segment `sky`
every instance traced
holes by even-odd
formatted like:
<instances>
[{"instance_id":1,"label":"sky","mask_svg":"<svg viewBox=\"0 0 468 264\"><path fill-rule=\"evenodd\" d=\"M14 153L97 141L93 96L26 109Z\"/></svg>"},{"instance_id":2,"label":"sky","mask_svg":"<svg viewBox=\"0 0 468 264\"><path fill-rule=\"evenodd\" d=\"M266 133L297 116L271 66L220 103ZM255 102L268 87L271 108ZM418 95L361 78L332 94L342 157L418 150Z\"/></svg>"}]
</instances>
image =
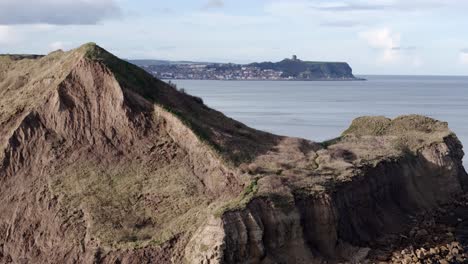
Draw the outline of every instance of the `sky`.
<instances>
[{"instance_id":1,"label":"sky","mask_svg":"<svg viewBox=\"0 0 468 264\"><path fill-rule=\"evenodd\" d=\"M302 60L321 61L344 61L349 63L356 74L453 75L468 75L468 0L170 0L0 0L0 53L24 53L45 54L58 49L68 50L89 42L94 42L120 57L130 59L161 59L243 63L259 61L277 61L295 54Z\"/></svg>"}]
</instances>

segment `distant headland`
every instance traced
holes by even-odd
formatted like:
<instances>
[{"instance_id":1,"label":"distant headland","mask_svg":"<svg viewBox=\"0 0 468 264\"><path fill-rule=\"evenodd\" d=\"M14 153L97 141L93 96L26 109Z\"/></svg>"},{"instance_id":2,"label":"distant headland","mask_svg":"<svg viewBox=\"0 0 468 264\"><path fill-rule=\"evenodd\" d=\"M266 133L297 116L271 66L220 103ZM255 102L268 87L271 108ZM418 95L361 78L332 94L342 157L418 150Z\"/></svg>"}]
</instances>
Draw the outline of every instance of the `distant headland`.
<instances>
[{"instance_id":1,"label":"distant headland","mask_svg":"<svg viewBox=\"0 0 468 264\"><path fill-rule=\"evenodd\" d=\"M161 79L209 80L289 80L312 81L343 81L366 80L353 76L352 69L346 62L326 62L304 61L294 55L289 59L285 59L279 62L258 62L246 64L201 62L181 61L147 60L130 60L130 62L141 67L154 76Z\"/></svg>"}]
</instances>

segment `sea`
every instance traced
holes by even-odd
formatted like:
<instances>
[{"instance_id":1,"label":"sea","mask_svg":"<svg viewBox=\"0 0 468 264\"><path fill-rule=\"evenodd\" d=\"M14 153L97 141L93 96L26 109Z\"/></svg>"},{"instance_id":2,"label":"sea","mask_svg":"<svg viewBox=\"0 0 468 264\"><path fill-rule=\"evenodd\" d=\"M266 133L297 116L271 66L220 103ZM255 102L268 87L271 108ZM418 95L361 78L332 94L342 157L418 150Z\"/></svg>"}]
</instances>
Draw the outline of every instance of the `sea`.
<instances>
[{"instance_id":1,"label":"sea","mask_svg":"<svg viewBox=\"0 0 468 264\"><path fill-rule=\"evenodd\" d=\"M172 80L179 88L183 88L190 94L201 97L207 105L222 112L226 115L242 122L251 127L281 135L305 138L315 141L322 141L338 137L350 124L353 119L360 116L379 115L393 118L400 115L419 114L448 122L450 129L455 132L464 145L468 150L468 77L440 76L372 76L360 76L368 81L219 81L197 80ZM464 158L464 165L468 169L468 157Z\"/></svg>"}]
</instances>

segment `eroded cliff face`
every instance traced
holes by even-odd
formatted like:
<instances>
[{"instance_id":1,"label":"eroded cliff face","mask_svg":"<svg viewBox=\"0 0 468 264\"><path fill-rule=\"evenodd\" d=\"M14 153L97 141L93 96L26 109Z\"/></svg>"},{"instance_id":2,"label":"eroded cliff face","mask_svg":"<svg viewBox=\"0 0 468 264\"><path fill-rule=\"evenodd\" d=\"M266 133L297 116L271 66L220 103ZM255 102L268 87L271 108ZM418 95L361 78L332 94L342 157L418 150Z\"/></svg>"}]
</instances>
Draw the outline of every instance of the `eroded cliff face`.
<instances>
[{"instance_id":1,"label":"eroded cliff face","mask_svg":"<svg viewBox=\"0 0 468 264\"><path fill-rule=\"evenodd\" d=\"M134 66L120 60L92 43L70 52L56 52L44 57L18 59L0 58L0 263L318 263L325 261L362 261L379 237L405 230L412 214L432 210L464 193L468 178L462 166L463 147L445 123L419 116L406 116L392 120L381 117L356 119L341 138L320 144L302 139L282 137L254 130L205 106L201 99L180 92Z\"/></svg>"},{"instance_id":2,"label":"eroded cliff face","mask_svg":"<svg viewBox=\"0 0 468 264\"><path fill-rule=\"evenodd\" d=\"M378 160L373 164L363 164L354 168L351 174L344 173L346 180L325 181L317 191L310 192L304 182L291 182L278 175L261 176L258 185L268 186L268 194L263 193L260 186L258 196L249 201L245 207L226 212L219 218L211 219L210 228L201 229L191 242L194 246L187 252L194 263L321 263L325 261L338 262L342 261L363 262L367 256L374 242L388 234L399 234L409 228L414 215L435 210L440 204L445 204L464 194L468 177L461 163L463 155L461 144L453 134L447 134L442 141L425 145L413 152L405 148L405 154ZM209 244L208 237L216 237L212 242L217 245ZM201 237L205 238L204 244L200 245ZM339 175L333 179L340 179Z\"/></svg>"}]
</instances>

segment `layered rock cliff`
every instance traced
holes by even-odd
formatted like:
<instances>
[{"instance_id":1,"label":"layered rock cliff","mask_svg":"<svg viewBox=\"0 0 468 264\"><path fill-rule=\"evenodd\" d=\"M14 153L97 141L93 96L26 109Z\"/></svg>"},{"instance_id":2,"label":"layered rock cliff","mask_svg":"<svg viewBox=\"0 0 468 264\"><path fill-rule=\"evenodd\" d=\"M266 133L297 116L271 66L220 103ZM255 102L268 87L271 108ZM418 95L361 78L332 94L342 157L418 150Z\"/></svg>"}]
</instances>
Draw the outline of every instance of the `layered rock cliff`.
<instances>
[{"instance_id":1,"label":"layered rock cliff","mask_svg":"<svg viewBox=\"0 0 468 264\"><path fill-rule=\"evenodd\" d=\"M418 212L429 212L465 193L468 177L461 163L463 153L461 144L445 123L420 116L404 116L392 120L381 117L358 118L338 139L321 143L278 136L252 129L204 105L202 100L181 92L149 75L137 67L120 60L93 43L68 52L55 52L43 57L25 57L19 60L0 55L0 263L319 263L323 261L365 260L378 237L402 232L409 227L411 216Z\"/></svg>"},{"instance_id":2,"label":"layered rock cliff","mask_svg":"<svg viewBox=\"0 0 468 264\"><path fill-rule=\"evenodd\" d=\"M406 116L392 120L378 117L357 119L341 138L334 140L328 147L314 146L305 149L303 143L288 139L280 145L279 150L258 157L255 162L257 171L262 172L257 181L256 194L239 208L229 209L219 218L213 218L207 227L200 229L192 242L195 248L193 257L201 263L215 261L231 263L319 263L324 260L341 261L347 260L362 261L366 257L372 243L383 236L402 232L409 226L412 215L433 210L440 204L448 203L465 192L467 176L461 162L463 155L461 143L447 128L447 124L419 116ZM217 237L213 245L205 247L218 250L201 251L196 249L202 237ZM293 146L297 147L297 153L293 153Z\"/></svg>"}]
</instances>

